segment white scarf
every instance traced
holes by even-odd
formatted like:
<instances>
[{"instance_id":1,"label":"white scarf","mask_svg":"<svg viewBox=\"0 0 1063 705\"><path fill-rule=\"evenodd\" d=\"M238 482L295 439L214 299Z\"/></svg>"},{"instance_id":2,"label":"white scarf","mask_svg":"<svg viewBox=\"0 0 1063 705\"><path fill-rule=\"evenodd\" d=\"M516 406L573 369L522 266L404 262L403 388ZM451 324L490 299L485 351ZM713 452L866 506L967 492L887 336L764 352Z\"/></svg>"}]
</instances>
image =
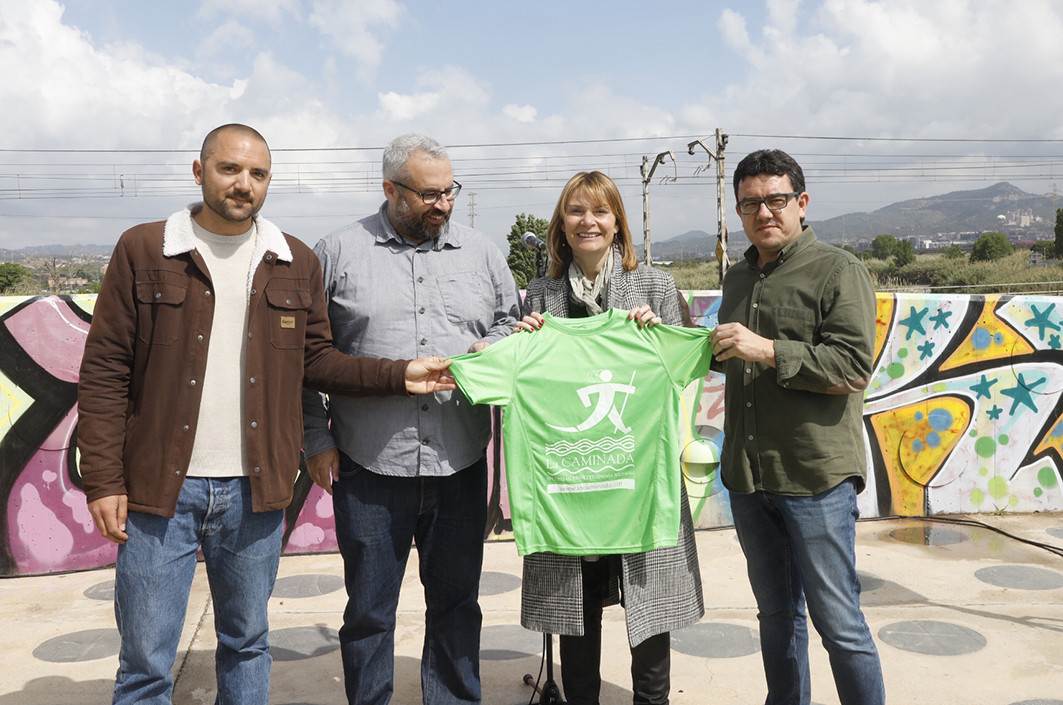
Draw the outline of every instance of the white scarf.
<instances>
[{"instance_id":1,"label":"white scarf","mask_svg":"<svg viewBox=\"0 0 1063 705\"><path fill-rule=\"evenodd\" d=\"M583 304L590 315L599 315L608 305L608 288L613 269L613 257L611 251L604 262L601 270L593 282L586 278L574 259L570 262L567 273L573 298L576 302ZM602 304L598 303L600 297Z\"/></svg>"}]
</instances>

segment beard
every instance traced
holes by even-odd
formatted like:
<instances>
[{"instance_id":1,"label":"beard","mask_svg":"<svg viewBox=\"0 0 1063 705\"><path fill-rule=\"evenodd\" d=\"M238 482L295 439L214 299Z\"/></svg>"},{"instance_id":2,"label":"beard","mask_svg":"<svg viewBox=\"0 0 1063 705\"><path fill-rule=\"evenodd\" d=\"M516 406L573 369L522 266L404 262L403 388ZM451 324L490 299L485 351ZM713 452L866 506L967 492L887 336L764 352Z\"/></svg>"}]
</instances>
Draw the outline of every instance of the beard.
<instances>
[{"instance_id":1,"label":"beard","mask_svg":"<svg viewBox=\"0 0 1063 705\"><path fill-rule=\"evenodd\" d=\"M405 237L413 241L420 242L438 239L449 221L451 212L445 213L443 223L434 225L427 222L427 217L434 212L431 208L418 218L412 212L405 199L399 198L395 211L395 219L399 226L397 230Z\"/></svg>"},{"instance_id":2,"label":"beard","mask_svg":"<svg viewBox=\"0 0 1063 705\"><path fill-rule=\"evenodd\" d=\"M263 204L263 200L254 200L250 194L246 193L232 192L231 195L249 202L239 205L227 199L230 194L222 193L209 188L203 188L204 205L210 209L225 220L236 223L245 222L258 213Z\"/></svg>"}]
</instances>

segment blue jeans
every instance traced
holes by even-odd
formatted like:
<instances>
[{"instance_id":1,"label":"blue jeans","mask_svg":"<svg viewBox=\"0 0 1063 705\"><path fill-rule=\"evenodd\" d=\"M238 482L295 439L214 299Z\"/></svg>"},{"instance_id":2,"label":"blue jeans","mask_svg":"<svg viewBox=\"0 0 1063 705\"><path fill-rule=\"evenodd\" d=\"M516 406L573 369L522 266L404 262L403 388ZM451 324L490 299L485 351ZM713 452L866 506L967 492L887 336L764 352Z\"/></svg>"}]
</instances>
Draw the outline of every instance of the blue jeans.
<instances>
[{"instance_id":1,"label":"blue jeans","mask_svg":"<svg viewBox=\"0 0 1063 705\"><path fill-rule=\"evenodd\" d=\"M859 515L852 478L819 495L803 497L760 492L729 495L736 531L746 560L749 579L757 602L762 655L768 688L766 705L808 705L811 699L805 607L828 653L841 705L884 705L884 686L878 653L860 607L860 584L855 565L855 523Z\"/></svg>"},{"instance_id":2,"label":"blue jeans","mask_svg":"<svg viewBox=\"0 0 1063 705\"><path fill-rule=\"evenodd\" d=\"M374 474L340 453L340 478L332 485L338 546L343 557L348 598L340 639L346 694L350 705L383 705L389 702L394 689L394 637L398 597L412 543L416 541L420 579L425 591L426 624L421 666L423 701L432 705L480 702L479 648L482 617L478 597L487 509L487 478L485 458L449 477L397 477Z\"/></svg>"},{"instance_id":3,"label":"blue jeans","mask_svg":"<svg viewBox=\"0 0 1063 705\"><path fill-rule=\"evenodd\" d=\"M170 705L173 685L172 672L197 562L197 550L202 548L213 602L218 643L216 654L217 705L267 705L272 658L269 653L267 607L277 573L281 548L283 511L252 513L250 482L247 478L187 478L184 483L173 519L132 511L127 518L128 541L119 547L116 567L115 612L121 643L113 703L117 705Z\"/></svg>"}]
</instances>

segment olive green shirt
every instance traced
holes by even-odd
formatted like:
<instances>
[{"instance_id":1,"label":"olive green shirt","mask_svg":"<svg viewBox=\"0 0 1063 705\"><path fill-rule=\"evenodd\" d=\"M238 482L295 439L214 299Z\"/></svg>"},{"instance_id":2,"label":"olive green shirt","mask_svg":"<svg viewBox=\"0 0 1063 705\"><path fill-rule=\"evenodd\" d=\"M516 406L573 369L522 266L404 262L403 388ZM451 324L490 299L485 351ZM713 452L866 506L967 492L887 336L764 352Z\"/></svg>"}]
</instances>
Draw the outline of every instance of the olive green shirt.
<instances>
[{"instance_id":1,"label":"olive green shirt","mask_svg":"<svg viewBox=\"0 0 1063 705\"><path fill-rule=\"evenodd\" d=\"M819 242L809 226L764 268L757 268L757 250L753 246L725 275L719 323L739 322L755 333L774 341L776 367L732 358L716 364L726 375L725 402L725 434L721 464L724 484L730 491L743 494L760 491L808 497L826 491L849 477L856 477L858 492L865 486L867 462L861 424L863 394L872 373L876 310L875 295L869 273L856 257L838 248Z\"/></svg>"}]
</instances>

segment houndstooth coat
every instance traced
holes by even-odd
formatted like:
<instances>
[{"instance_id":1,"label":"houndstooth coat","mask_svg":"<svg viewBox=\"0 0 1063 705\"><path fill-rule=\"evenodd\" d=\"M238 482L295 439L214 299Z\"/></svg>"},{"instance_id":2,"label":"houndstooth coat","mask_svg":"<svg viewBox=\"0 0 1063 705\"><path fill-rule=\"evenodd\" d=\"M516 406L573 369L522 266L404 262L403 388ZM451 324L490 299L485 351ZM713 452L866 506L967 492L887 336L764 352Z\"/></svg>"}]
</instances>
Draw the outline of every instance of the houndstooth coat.
<instances>
[{"instance_id":1,"label":"houndstooth coat","mask_svg":"<svg viewBox=\"0 0 1063 705\"><path fill-rule=\"evenodd\" d=\"M677 545L622 556L622 585L629 643L634 646L651 636L685 627L698 621L704 614L703 595L686 487L682 485L680 527ZM521 625L530 630L554 634L583 635L583 597L580 557L541 552L525 556L523 569ZM682 317L677 289L670 275L646 266L630 271L623 271L619 253L614 252L613 275L608 288L608 308L628 309L647 304L667 324L682 325ZM554 279L543 277L528 284L523 313L546 312L559 317L570 317L569 286L566 278ZM621 584L612 581L606 605L620 603Z\"/></svg>"}]
</instances>

